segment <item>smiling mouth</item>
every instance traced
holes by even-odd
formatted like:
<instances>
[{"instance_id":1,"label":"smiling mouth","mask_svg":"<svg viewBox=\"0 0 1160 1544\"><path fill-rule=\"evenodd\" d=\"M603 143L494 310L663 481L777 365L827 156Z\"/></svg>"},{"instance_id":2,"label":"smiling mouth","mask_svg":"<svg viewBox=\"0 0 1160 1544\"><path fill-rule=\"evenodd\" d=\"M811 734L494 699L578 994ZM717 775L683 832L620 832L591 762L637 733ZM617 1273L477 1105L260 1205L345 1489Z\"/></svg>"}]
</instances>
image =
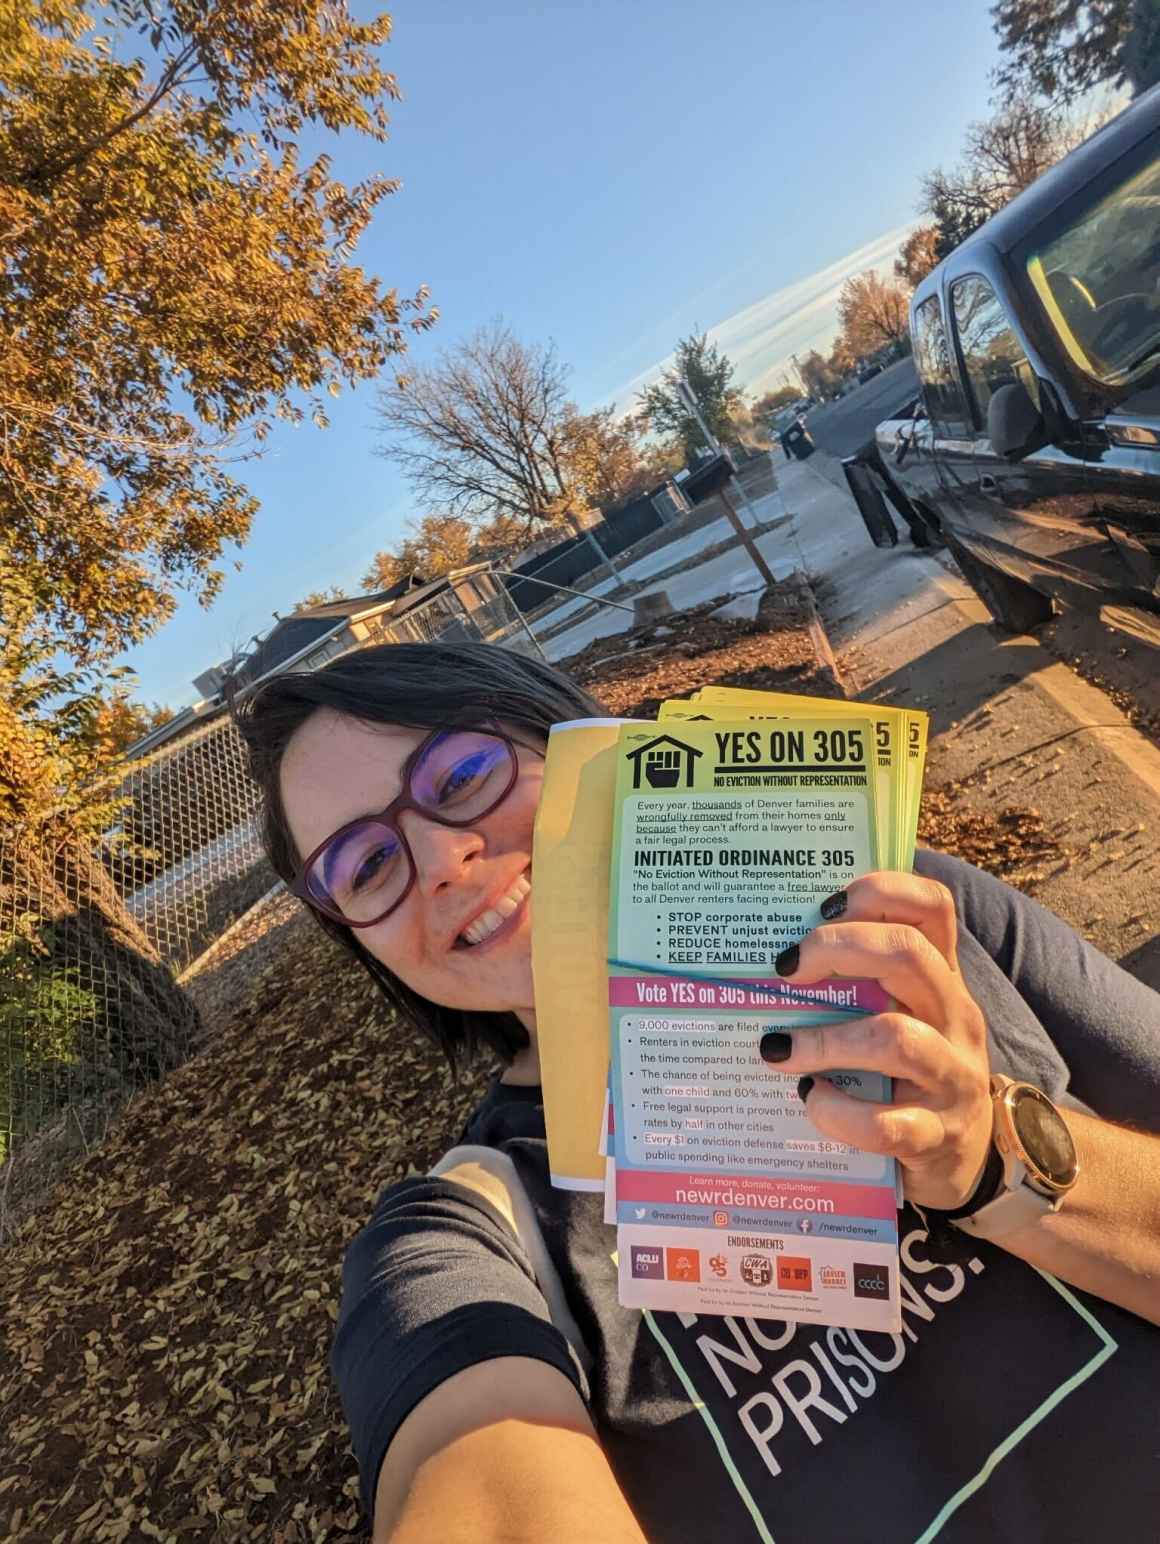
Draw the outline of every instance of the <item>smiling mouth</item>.
<instances>
[{"instance_id":1,"label":"smiling mouth","mask_svg":"<svg viewBox=\"0 0 1160 1544\"><path fill-rule=\"evenodd\" d=\"M453 947L457 949L470 949L479 947L492 937L515 915L530 894L531 885L526 871L516 879L505 894L498 899L495 904L476 917L457 937Z\"/></svg>"}]
</instances>

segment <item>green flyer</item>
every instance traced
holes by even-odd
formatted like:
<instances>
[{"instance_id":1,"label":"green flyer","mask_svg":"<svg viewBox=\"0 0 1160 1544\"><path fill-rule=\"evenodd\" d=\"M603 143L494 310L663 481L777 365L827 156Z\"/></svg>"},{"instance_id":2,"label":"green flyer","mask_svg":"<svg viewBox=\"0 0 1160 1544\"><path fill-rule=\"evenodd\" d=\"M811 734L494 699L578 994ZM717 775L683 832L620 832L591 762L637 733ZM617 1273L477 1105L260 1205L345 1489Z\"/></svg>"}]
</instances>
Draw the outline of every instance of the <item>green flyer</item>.
<instances>
[{"instance_id":1,"label":"green flyer","mask_svg":"<svg viewBox=\"0 0 1160 1544\"><path fill-rule=\"evenodd\" d=\"M899 1317L894 1162L827 1141L812 1127L789 1079L762 1063L757 1044L770 1027L806 1032L819 1024L884 1010L889 1002L875 981L786 981L773 975L773 959L818 923L820 901L879 865L878 769L873 718L853 708L849 715L622 726L618 740L609 915L609 1001L620 1295L627 1306L767 1315L887 1330ZM887 1079L854 1071L835 1075L855 1097L889 1098Z\"/></svg>"}]
</instances>

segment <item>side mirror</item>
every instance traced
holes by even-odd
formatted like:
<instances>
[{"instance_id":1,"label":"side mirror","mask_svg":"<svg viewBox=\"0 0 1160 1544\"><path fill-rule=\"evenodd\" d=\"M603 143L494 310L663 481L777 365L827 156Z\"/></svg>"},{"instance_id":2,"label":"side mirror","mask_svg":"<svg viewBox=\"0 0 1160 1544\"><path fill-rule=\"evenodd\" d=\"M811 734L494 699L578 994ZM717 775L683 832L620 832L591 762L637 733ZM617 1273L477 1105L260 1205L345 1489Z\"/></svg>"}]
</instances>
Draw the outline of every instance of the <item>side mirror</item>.
<instances>
[{"instance_id":1,"label":"side mirror","mask_svg":"<svg viewBox=\"0 0 1160 1544\"><path fill-rule=\"evenodd\" d=\"M987 412L987 431L993 449L998 456L1013 461L1021 459L1046 444L1048 439L1043 418L1025 387L1019 383L1008 383L998 389L990 399Z\"/></svg>"}]
</instances>

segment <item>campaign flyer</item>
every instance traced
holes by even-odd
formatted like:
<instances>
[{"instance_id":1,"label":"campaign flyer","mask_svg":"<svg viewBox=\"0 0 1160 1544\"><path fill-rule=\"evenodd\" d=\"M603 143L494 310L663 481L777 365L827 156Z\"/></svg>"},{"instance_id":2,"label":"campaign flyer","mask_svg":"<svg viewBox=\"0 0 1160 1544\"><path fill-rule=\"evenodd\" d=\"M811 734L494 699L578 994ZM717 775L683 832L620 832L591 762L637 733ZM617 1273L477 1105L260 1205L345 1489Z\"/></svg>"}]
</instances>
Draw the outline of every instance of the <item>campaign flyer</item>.
<instances>
[{"instance_id":1,"label":"campaign flyer","mask_svg":"<svg viewBox=\"0 0 1160 1544\"><path fill-rule=\"evenodd\" d=\"M853 715L840 724L831 718L622 726L619 736L610 887L608 984L620 1300L625 1306L803 1320L881 1331L900 1327L896 1179L894 1161L826 1140L812 1126L796 1093L797 1078L775 1072L759 1056L760 1035L774 1027L795 1034L889 1006L878 983L863 981L798 982L773 976L772 959L817 923L820 900L878 866L873 723ZM829 1075L854 1097L888 1100L889 1080L854 1070Z\"/></svg>"}]
</instances>

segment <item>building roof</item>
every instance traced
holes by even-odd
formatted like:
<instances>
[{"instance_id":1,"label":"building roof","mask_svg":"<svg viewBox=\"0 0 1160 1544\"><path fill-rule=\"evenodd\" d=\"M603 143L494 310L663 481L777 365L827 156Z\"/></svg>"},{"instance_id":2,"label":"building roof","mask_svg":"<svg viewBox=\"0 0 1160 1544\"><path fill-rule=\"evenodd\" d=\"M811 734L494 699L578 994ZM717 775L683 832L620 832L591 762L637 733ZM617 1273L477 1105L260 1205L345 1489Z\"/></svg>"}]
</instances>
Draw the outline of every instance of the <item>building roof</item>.
<instances>
[{"instance_id":1,"label":"building roof","mask_svg":"<svg viewBox=\"0 0 1160 1544\"><path fill-rule=\"evenodd\" d=\"M345 597L313 606L300 608L293 613L293 617L325 618L331 617L337 620L359 615L364 612L381 608L385 604L409 594L414 590L424 585L422 578L414 574L409 574L387 588L378 592L350 597Z\"/></svg>"},{"instance_id":2,"label":"building roof","mask_svg":"<svg viewBox=\"0 0 1160 1544\"><path fill-rule=\"evenodd\" d=\"M487 562L482 562L451 571L446 575L412 590L405 594L392 608L391 616L400 616L425 604L448 589L453 581L462 577L467 577L482 571L490 570L491 564Z\"/></svg>"},{"instance_id":3,"label":"building roof","mask_svg":"<svg viewBox=\"0 0 1160 1544\"><path fill-rule=\"evenodd\" d=\"M236 686L248 686L288 661L308 647L342 628L349 619L350 612L343 612L335 616L318 616L300 613L281 619L264 640L260 642L230 679Z\"/></svg>"},{"instance_id":4,"label":"building roof","mask_svg":"<svg viewBox=\"0 0 1160 1544\"><path fill-rule=\"evenodd\" d=\"M279 620L274 628L255 648L232 678L237 686L249 686L292 661L301 653L338 631L351 621L383 611L395 611L401 604L408 610L415 599L439 588L446 581L437 581L435 585L416 584L415 576L410 575L382 591L332 601L301 609Z\"/></svg>"}]
</instances>

